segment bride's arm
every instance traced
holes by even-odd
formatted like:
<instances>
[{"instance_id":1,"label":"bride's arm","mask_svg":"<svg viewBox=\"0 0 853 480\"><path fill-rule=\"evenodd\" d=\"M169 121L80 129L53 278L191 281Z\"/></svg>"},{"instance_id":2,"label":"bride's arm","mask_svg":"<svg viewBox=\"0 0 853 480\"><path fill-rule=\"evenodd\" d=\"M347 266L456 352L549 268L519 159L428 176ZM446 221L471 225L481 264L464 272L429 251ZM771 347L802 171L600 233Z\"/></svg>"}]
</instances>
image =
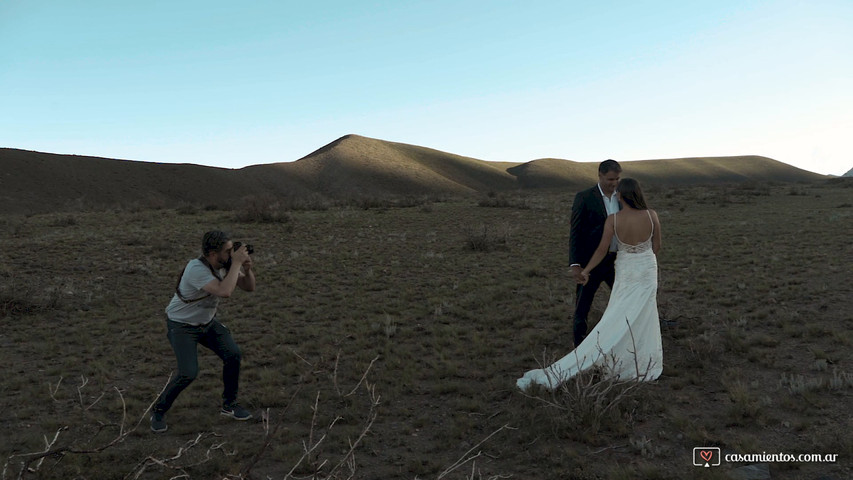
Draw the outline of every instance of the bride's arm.
<instances>
[{"instance_id":1,"label":"bride's arm","mask_svg":"<svg viewBox=\"0 0 853 480\"><path fill-rule=\"evenodd\" d=\"M614 233L614 227L613 214L607 217L605 224L601 241L589 262L581 272L584 277L588 277L590 271L596 267L601 262L608 252Z\"/></svg>"},{"instance_id":2,"label":"bride's arm","mask_svg":"<svg viewBox=\"0 0 853 480\"><path fill-rule=\"evenodd\" d=\"M662 237L660 224L658 216L655 210L651 210L652 215L652 219L654 227L654 233L652 241L653 244L652 247L653 252L656 256L660 250L662 246Z\"/></svg>"}]
</instances>

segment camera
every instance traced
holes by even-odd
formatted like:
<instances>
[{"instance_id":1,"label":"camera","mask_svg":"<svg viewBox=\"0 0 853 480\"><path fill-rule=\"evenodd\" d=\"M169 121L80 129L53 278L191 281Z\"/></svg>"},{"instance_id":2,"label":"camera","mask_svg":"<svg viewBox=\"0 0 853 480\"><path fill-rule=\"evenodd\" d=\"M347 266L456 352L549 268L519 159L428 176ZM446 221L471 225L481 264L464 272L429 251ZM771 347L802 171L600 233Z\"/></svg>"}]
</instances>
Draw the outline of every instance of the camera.
<instances>
[{"instance_id":1,"label":"camera","mask_svg":"<svg viewBox=\"0 0 853 480\"><path fill-rule=\"evenodd\" d=\"M236 241L237 242L233 242L232 252L237 250L243 245L242 242ZM253 254L254 250L253 245L249 244L245 244L246 248L248 254Z\"/></svg>"},{"instance_id":2,"label":"camera","mask_svg":"<svg viewBox=\"0 0 853 480\"><path fill-rule=\"evenodd\" d=\"M242 242L236 241L232 245L232 252L237 250L243 245ZM253 245L247 243L245 246L248 254L253 254L254 250ZM226 270L230 271L232 264L232 258L229 258L224 266Z\"/></svg>"}]
</instances>

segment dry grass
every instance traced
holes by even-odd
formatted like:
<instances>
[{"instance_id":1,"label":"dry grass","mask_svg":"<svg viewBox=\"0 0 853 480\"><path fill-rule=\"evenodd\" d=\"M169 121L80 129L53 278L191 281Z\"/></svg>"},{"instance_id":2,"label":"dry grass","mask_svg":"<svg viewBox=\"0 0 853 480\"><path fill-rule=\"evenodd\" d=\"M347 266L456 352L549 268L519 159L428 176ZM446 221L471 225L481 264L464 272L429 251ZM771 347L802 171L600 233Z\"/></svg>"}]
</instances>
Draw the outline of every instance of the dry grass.
<instances>
[{"instance_id":1,"label":"dry grass","mask_svg":"<svg viewBox=\"0 0 853 480\"><path fill-rule=\"evenodd\" d=\"M442 200L409 208L326 205L320 210L287 211L286 221L237 223L234 211L183 207L0 217L0 248L8 254L0 267L0 360L4 366L0 450L5 478L17 478L21 455L59 448L23 478L241 478L328 478L332 475L357 478L721 478L730 467L697 470L691 463L693 446L720 446L724 453L838 453L838 464L771 464L773 479L852 476L853 444L849 440L853 363L847 329L853 315L849 277L853 252L845 229L853 215L847 182L808 184L770 186L763 190L697 187L651 190L651 203L660 213L664 230L660 298L665 365L662 378L622 397L596 428L514 390L515 378L535 365L536 352L567 352L572 342L569 316L573 299L566 258L571 192L535 195L517 207L481 208L475 200ZM256 414L258 422L238 423L219 417L219 360L203 349L198 380L181 396L168 416L169 432L151 435L144 414L174 367L161 316L178 270L197 253L201 233L212 227L230 230L235 238L255 244L259 289L224 301L221 315L245 353L240 400ZM508 226L498 249L470 249L468 226ZM592 316L600 316L607 300L600 294ZM96 450L124 433L122 441L94 453L71 453Z\"/></svg>"}]
</instances>

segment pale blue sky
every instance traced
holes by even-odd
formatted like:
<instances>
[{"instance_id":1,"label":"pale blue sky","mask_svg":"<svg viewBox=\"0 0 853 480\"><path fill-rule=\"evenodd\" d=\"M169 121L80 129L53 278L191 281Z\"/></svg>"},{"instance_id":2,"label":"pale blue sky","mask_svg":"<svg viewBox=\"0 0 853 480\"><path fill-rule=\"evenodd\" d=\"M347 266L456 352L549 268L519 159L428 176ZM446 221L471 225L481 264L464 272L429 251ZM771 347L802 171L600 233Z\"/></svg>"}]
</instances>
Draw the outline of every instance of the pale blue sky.
<instances>
[{"instance_id":1,"label":"pale blue sky","mask_svg":"<svg viewBox=\"0 0 853 480\"><path fill-rule=\"evenodd\" d=\"M628 160L698 156L759 154L819 173L842 174L853 166L853 3L849 0L771 1L357 1L195 1L0 0L0 147L159 162L183 162L234 168L254 164L296 160L348 133L429 147L486 160L521 162L547 157L594 162L609 158Z\"/></svg>"}]
</instances>

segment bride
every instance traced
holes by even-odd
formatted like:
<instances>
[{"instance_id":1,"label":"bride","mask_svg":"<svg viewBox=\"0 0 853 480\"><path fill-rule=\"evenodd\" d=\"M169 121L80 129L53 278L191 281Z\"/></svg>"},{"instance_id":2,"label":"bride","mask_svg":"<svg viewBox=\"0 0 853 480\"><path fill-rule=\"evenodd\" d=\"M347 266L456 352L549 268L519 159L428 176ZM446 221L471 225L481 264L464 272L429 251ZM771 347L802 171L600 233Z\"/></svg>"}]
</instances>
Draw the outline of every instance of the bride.
<instances>
[{"instance_id":1,"label":"bride","mask_svg":"<svg viewBox=\"0 0 853 480\"><path fill-rule=\"evenodd\" d=\"M601 368L608 378L647 380L656 380L662 372L662 347L656 298L658 274L656 256L661 246L661 230L657 213L647 207L640 185L635 179L625 178L618 183L617 191L622 210L608 217L605 224L602 239L595 253L582 272L584 283L589 280L589 272L598 265L605 256L613 237L617 239L618 251L615 263L615 280L608 305L601 319L584 341L576 349L546 368L530 370L517 380L518 389L526 390L535 383L552 390L576 375L594 367Z\"/></svg>"}]
</instances>

